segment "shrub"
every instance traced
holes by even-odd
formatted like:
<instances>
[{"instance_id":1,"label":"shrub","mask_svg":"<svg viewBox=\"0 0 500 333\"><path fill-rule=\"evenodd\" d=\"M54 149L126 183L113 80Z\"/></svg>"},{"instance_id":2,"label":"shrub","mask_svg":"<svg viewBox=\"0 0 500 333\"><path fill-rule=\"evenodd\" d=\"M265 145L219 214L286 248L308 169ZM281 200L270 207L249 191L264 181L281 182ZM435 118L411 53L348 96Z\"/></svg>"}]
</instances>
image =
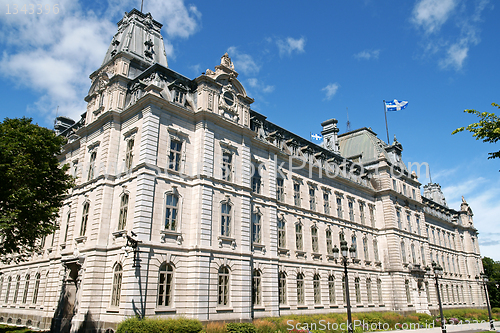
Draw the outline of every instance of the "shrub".
<instances>
[{"instance_id":1,"label":"shrub","mask_svg":"<svg viewBox=\"0 0 500 333\"><path fill-rule=\"evenodd\" d=\"M226 325L227 332L230 333L256 333L255 327L253 324L249 323L230 323Z\"/></svg>"},{"instance_id":2,"label":"shrub","mask_svg":"<svg viewBox=\"0 0 500 333\"><path fill-rule=\"evenodd\" d=\"M203 328L200 322L197 320L181 318L173 319L149 318L139 319L141 318L133 317L127 319L119 324L116 333L199 333Z\"/></svg>"},{"instance_id":3,"label":"shrub","mask_svg":"<svg viewBox=\"0 0 500 333\"><path fill-rule=\"evenodd\" d=\"M206 325L204 333L227 333L226 326L226 324L225 323L217 322L210 322Z\"/></svg>"}]
</instances>

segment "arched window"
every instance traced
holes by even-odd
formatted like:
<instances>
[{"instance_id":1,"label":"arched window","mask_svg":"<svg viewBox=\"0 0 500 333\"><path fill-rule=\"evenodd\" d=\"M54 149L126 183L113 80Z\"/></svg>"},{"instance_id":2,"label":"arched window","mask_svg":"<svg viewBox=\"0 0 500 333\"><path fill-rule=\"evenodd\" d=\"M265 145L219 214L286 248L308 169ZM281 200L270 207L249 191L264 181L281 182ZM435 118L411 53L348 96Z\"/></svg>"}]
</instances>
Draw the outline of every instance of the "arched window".
<instances>
[{"instance_id":1,"label":"arched window","mask_svg":"<svg viewBox=\"0 0 500 333\"><path fill-rule=\"evenodd\" d=\"M16 279L16 283L14 293L13 302L14 304L17 303L19 290L20 286L20 275L17 275Z\"/></svg>"},{"instance_id":2,"label":"arched window","mask_svg":"<svg viewBox=\"0 0 500 333\"><path fill-rule=\"evenodd\" d=\"M425 288L427 300L428 304L431 304L431 301L429 287L429 283L427 282L425 282Z\"/></svg>"},{"instance_id":3,"label":"arched window","mask_svg":"<svg viewBox=\"0 0 500 333\"><path fill-rule=\"evenodd\" d=\"M342 282L343 298L343 303L346 304L347 304L347 298L346 289L346 285L345 276L342 277Z\"/></svg>"},{"instance_id":4,"label":"arched window","mask_svg":"<svg viewBox=\"0 0 500 333\"><path fill-rule=\"evenodd\" d=\"M80 232L80 236L85 236L87 227L88 219L90 204L89 202L85 202L83 206L82 219Z\"/></svg>"},{"instance_id":5,"label":"arched window","mask_svg":"<svg viewBox=\"0 0 500 333\"><path fill-rule=\"evenodd\" d=\"M320 276L319 274L315 274L313 277L313 285L314 299L314 303L317 304L321 304L321 293L320 280Z\"/></svg>"},{"instance_id":6,"label":"arched window","mask_svg":"<svg viewBox=\"0 0 500 333\"><path fill-rule=\"evenodd\" d=\"M230 272L228 267L226 266L222 266L219 268L218 277L218 305L225 306L229 305L229 284Z\"/></svg>"},{"instance_id":7,"label":"arched window","mask_svg":"<svg viewBox=\"0 0 500 333\"><path fill-rule=\"evenodd\" d=\"M226 202L227 203L222 203L221 208L221 235L224 236L229 237L231 233L231 206L230 204Z\"/></svg>"},{"instance_id":8,"label":"arched window","mask_svg":"<svg viewBox=\"0 0 500 333\"><path fill-rule=\"evenodd\" d=\"M305 300L304 293L305 293L304 286L304 277L302 273L297 273L296 281L297 283L297 303L300 304L304 304Z\"/></svg>"},{"instance_id":9,"label":"arched window","mask_svg":"<svg viewBox=\"0 0 500 333\"><path fill-rule=\"evenodd\" d=\"M28 291L29 289L30 276L28 273L25 278L25 286L22 301L23 304L26 304L27 300Z\"/></svg>"},{"instance_id":10,"label":"arched window","mask_svg":"<svg viewBox=\"0 0 500 333\"><path fill-rule=\"evenodd\" d=\"M410 285L409 280L405 280L405 289L407 301L408 304L411 304L411 300Z\"/></svg>"},{"instance_id":11,"label":"arched window","mask_svg":"<svg viewBox=\"0 0 500 333\"><path fill-rule=\"evenodd\" d=\"M159 271L158 294L157 305L160 306L167 306L167 307L172 305L173 287L173 267L171 264L163 263L160 267Z\"/></svg>"},{"instance_id":12,"label":"arched window","mask_svg":"<svg viewBox=\"0 0 500 333\"><path fill-rule=\"evenodd\" d=\"M128 209L129 195L125 193L121 196L120 207L120 212L118 224L118 230L124 230L126 226L127 217Z\"/></svg>"},{"instance_id":13,"label":"arched window","mask_svg":"<svg viewBox=\"0 0 500 333\"><path fill-rule=\"evenodd\" d=\"M252 304L255 305L260 305L262 301L261 302L262 297L261 282L261 274L259 270L254 268L253 272L252 289Z\"/></svg>"},{"instance_id":14,"label":"arched window","mask_svg":"<svg viewBox=\"0 0 500 333\"><path fill-rule=\"evenodd\" d=\"M336 300L335 293L335 277L332 275L330 275L328 279L329 295L329 300L330 304L335 304Z\"/></svg>"},{"instance_id":15,"label":"arched window","mask_svg":"<svg viewBox=\"0 0 500 333\"><path fill-rule=\"evenodd\" d=\"M113 280L112 291L111 302L111 306L118 307L120 303L121 289L123 270L122 265L117 263L114 269Z\"/></svg>"},{"instance_id":16,"label":"arched window","mask_svg":"<svg viewBox=\"0 0 500 333\"><path fill-rule=\"evenodd\" d=\"M32 301L33 304L37 304L38 299L38 295L39 291L40 283L41 276L39 272L35 274L35 282Z\"/></svg>"},{"instance_id":17,"label":"arched window","mask_svg":"<svg viewBox=\"0 0 500 333\"><path fill-rule=\"evenodd\" d=\"M380 278L378 278L377 281L377 288L378 298L378 302L379 304L383 304L383 299L382 286L382 282Z\"/></svg>"},{"instance_id":18,"label":"arched window","mask_svg":"<svg viewBox=\"0 0 500 333\"><path fill-rule=\"evenodd\" d=\"M173 231L177 231L178 217L178 196L177 196L173 194L168 194L167 196L166 194L165 209L165 222L164 226L165 230Z\"/></svg>"},{"instance_id":19,"label":"arched window","mask_svg":"<svg viewBox=\"0 0 500 333\"><path fill-rule=\"evenodd\" d=\"M10 275L7 280L6 294L5 299L5 304L8 304L9 300L9 297L11 285L12 278Z\"/></svg>"},{"instance_id":20,"label":"arched window","mask_svg":"<svg viewBox=\"0 0 500 333\"><path fill-rule=\"evenodd\" d=\"M372 287L371 283L372 283L370 278L368 278L367 277L366 282L367 298L368 304L372 304L373 302L372 291Z\"/></svg>"},{"instance_id":21,"label":"arched window","mask_svg":"<svg viewBox=\"0 0 500 333\"><path fill-rule=\"evenodd\" d=\"M287 299L286 296L286 275L284 272L280 272L279 275L279 303L282 304L286 304Z\"/></svg>"},{"instance_id":22,"label":"arched window","mask_svg":"<svg viewBox=\"0 0 500 333\"><path fill-rule=\"evenodd\" d=\"M361 297L360 284L360 280L357 276L355 279L355 289L356 303L360 304L361 302Z\"/></svg>"}]
</instances>

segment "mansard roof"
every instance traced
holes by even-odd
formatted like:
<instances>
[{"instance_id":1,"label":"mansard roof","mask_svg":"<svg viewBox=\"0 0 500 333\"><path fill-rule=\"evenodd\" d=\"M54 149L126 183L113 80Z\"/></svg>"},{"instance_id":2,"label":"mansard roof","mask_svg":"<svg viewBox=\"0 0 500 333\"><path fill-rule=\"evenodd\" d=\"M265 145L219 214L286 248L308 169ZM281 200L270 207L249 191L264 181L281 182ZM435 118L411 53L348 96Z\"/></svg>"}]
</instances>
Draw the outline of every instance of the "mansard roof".
<instances>
[{"instance_id":1,"label":"mansard roof","mask_svg":"<svg viewBox=\"0 0 500 333\"><path fill-rule=\"evenodd\" d=\"M168 67L167 58L161 31L162 24L153 19L150 13L145 14L135 9L123 15L125 16L117 23L118 27L118 31L113 38L103 61L102 66L104 66L109 62L119 53L123 53L150 64L158 63L165 67Z\"/></svg>"}]
</instances>

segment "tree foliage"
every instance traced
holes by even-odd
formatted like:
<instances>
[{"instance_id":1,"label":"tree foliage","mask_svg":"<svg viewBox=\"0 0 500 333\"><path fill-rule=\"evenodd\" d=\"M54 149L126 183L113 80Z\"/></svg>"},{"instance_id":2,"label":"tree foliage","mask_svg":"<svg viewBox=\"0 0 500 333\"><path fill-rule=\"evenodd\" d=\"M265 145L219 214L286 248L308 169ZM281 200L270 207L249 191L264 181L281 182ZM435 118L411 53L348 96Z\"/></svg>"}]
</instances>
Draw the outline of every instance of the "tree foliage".
<instances>
[{"instance_id":1,"label":"tree foliage","mask_svg":"<svg viewBox=\"0 0 500 333\"><path fill-rule=\"evenodd\" d=\"M6 118L0 125L0 260L4 262L24 260L33 251L38 249L41 239L55 231L58 213L67 192L73 185L73 179L67 172L69 165L61 166L56 158L65 142L65 138L56 136L54 132L46 128L31 123L32 119L24 117L20 119L12 119Z\"/></svg>"},{"instance_id":2,"label":"tree foliage","mask_svg":"<svg viewBox=\"0 0 500 333\"><path fill-rule=\"evenodd\" d=\"M492 259L488 257L484 257L482 260L484 272L488 277L489 281L488 286L488 291L490 302L491 307L500 307L500 292L497 286L500 282L500 262Z\"/></svg>"},{"instance_id":3,"label":"tree foliage","mask_svg":"<svg viewBox=\"0 0 500 333\"><path fill-rule=\"evenodd\" d=\"M468 109L463 111L467 113L474 114L481 119L479 122L470 124L466 127L462 127L458 128L451 133L455 134L466 130L472 133L476 140L483 140L483 142L496 143L500 138L500 117L499 117L493 113L475 111L477 110ZM500 158L500 151L489 153L489 159L496 158ZM495 103L491 105L500 109L499 105Z\"/></svg>"}]
</instances>

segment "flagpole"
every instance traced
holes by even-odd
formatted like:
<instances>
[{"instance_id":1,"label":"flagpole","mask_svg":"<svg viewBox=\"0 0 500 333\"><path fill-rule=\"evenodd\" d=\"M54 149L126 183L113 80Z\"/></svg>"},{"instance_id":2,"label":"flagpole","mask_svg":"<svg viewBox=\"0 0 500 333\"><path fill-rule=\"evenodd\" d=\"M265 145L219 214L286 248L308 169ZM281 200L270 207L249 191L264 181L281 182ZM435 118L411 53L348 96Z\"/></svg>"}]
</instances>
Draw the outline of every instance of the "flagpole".
<instances>
[{"instance_id":1,"label":"flagpole","mask_svg":"<svg viewBox=\"0 0 500 333\"><path fill-rule=\"evenodd\" d=\"M385 100L383 100L384 108L385 120L387 136L387 143L390 144L389 141L388 122L387 124L387 113Z\"/></svg>"}]
</instances>

